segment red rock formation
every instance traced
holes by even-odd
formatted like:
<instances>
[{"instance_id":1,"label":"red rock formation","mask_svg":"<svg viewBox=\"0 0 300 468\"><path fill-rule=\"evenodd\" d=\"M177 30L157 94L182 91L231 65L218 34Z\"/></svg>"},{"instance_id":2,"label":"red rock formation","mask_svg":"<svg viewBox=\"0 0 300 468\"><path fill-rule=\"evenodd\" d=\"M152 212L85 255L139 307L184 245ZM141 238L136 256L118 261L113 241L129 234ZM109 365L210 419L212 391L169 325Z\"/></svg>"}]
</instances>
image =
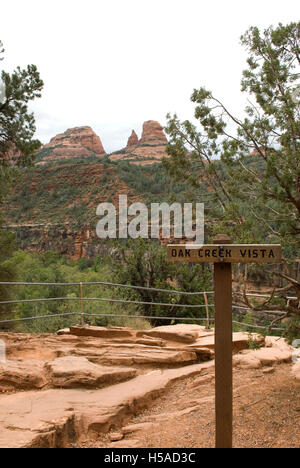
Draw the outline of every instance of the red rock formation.
<instances>
[{"instance_id":1,"label":"red rock formation","mask_svg":"<svg viewBox=\"0 0 300 468\"><path fill-rule=\"evenodd\" d=\"M87 126L77 127L67 130L63 133L57 135L51 139L49 143L43 146L42 150L37 153L37 157L41 156L44 163L52 160L69 159L80 157L98 156L102 157L106 154L100 139L91 128Z\"/></svg>"},{"instance_id":2,"label":"red rock formation","mask_svg":"<svg viewBox=\"0 0 300 468\"><path fill-rule=\"evenodd\" d=\"M160 161L162 158L167 156L165 149L166 145L168 142L162 126L156 121L151 120L144 122L141 140L137 140L136 132L133 131L128 141L126 148L120 151L117 151L110 156L110 160L125 160L130 161L136 164L141 164L145 165Z\"/></svg>"},{"instance_id":3,"label":"red rock formation","mask_svg":"<svg viewBox=\"0 0 300 468\"><path fill-rule=\"evenodd\" d=\"M129 138L128 139L126 148L134 146L138 144L138 137L135 131L133 129L132 132Z\"/></svg>"},{"instance_id":4,"label":"red rock formation","mask_svg":"<svg viewBox=\"0 0 300 468\"><path fill-rule=\"evenodd\" d=\"M167 139L163 131L163 127L156 121L149 120L149 121L144 122L143 127L142 136L140 140L140 143L155 144L161 143L162 144L167 144Z\"/></svg>"}]
</instances>

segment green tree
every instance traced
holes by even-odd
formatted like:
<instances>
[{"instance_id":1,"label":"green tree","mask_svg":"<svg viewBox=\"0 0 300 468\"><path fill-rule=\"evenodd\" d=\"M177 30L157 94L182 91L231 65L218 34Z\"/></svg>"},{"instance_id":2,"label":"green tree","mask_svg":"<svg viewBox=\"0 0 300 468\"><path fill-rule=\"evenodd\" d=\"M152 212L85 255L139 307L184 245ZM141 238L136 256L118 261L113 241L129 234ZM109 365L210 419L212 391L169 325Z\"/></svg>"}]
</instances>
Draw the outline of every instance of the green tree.
<instances>
[{"instance_id":1,"label":"green tree","mask_svg":"<svg viewBox=\"0 0 300 468\"><path fill-rule=\"evenodd\" d=\"M300 116L299 107L300 65L300 23L293 22L285 26L280 23L277 28L270 27L262 32L256 27L251 27L241 38L241 42L248 52L247 69L244 70L241 85L242 92L246 93L248 101L244 116L238 117L219 99L210 91L203 87L193 92L191 100L195 105L195 117L199 124L199 127L188 121L181 122L176 115L168 117L167 133L171 136L167 151L171 157L163 163L173 175L185 179L198 191L197 196L206 204L206 217L214 220L212 231L226 230L234 241L254 242L269 241L280 242L284 247L286 256L291 260L295 259L300 245ZM292 308L286 304L285 308L286 314L299 316L299 305ZM292 281L288 286L296 287Z\"/></svg>"},{"instance_id":2,"label":"green tree","mask_svg":"<svg viewBox=\"0 0 300 468\"><path fill-rule=\"evenodd\" d=\"M134 289L120 288L119 292L125 299L145 302L151 304L141 304L138 308L143 314L151 319L151 323L155 325L165 325L169 322L164 319L154 318L159 316L168 317L186 317L193 318L205 317L205 309L201 307L197 308L179 307L175 304L204 306L203 295L170 294L167 290L174 290L188 292L198 292L211 290L211 274L208 269L195 265L176 265L167 261L165 248L154 242L148 242L142 239L129 240L128 245L118 244L112 258L112 266L115 277L120 284L124 284L165 290L166 291L151 291L147 289ZM153 306L152 302L166 304L174 304L174 306Z\"/></svg>"},{"instance_id":3,"label":"green tree","mask_svg":"<svg viewBox=\"0 0 300 468\"><path fill-rule=\"evenodd\" d=\"M12 74L2 71L0 83L0 205L3 205L3 200L16 176L16 171L11 164L20 166L29 165L33 159L33 153L40 145L39 141L33 139L35 131L35 122L34 115L28 111L28 103L40 95L43 85L42 81L35 65L28 65L27 70L22 70L19 66ZM8 261L15 249L14 239L12 234L2 228L2 217L0 212L0 277L1 281L12 281L15 277L15 269ZM8 300L11 291L6 287L0 287L0 300ZM2 43L0 40L0 60L4 60L2 55L4 51ZM7 306L0 308L2 318L7 310Z\"/></svg>"},{"instance_id":4,"label":"green tree","mask_svg":"<svg viewBox=\"0 0 300 468\"><path fill-rule=\"evenodd\" d=\"M5 93L0 103L0 165L9 163L9 157L12 153L17 165L27 165L32 162L34 151L40 147L40 141L32 139L36 130L34 114L28 111L28 103L36 98L40 97L43 86L43 82L35 65L28 65L26 69L17 68L12 74L2 71L1 78L4 85ZM0 54L4 52L1 41L0 42Z\"/></svg>"}]
</instances>

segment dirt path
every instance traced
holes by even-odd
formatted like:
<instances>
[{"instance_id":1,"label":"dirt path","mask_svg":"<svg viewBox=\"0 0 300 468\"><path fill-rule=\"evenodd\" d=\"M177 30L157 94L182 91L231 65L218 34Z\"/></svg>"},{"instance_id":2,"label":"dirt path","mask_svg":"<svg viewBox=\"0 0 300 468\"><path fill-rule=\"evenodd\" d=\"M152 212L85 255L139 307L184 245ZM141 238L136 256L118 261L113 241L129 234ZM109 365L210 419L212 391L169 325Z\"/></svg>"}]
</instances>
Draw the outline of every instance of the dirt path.
<instances>
[{"instance_id":1,"label":"dirt path","mask_svg":"<svg viewBox=\"0 0 300 468\"><path fill-rule=\"evenodd\" d=\"M206 374L177 383L149 409L133 419L124 428L116 427L107 435L101 435L97 441L83 441L78 447L111 447L177 448L214 447L214 382L213 369L208 369ZM284 364L276 367L273 373L265 373L264 369L254 370L235 370L234 375L234 448L300 448L300 383L291 378L291 365ZM110 440L119 436L115 432L124 438L119 441L113 442Z\"/></svg>"}]
</instances>

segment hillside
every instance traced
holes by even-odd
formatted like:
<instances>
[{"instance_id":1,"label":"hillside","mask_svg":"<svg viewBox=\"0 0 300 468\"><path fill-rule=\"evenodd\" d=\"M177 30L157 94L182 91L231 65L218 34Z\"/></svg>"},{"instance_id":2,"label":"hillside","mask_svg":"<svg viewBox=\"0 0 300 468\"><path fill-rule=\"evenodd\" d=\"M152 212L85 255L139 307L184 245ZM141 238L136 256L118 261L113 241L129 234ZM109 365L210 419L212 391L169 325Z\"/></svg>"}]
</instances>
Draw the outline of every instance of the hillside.
<instances>
[{"instance_id":1,"label":"hillside","mask_svg":"<svg viewBox=\"0 0 300 468\"><path fill-rule=\"evenodd\" d=\"M98 219L96 215L96 209L99 203L106 202L111 202L118 208L118 196L125 193L128 197L128 205L138 200L147 203L153 202L172 201L175 196L177 201L183 201L186 187L184 183L179 184L171 180L161 164L157 164L146 166L135 165L125 161L111 162L108 158L100 159L93 157L85 160L77 159L52 162L42 166L37 166L20 171L17 182L5 202L4 216L5 224L16 232L18 244L21 248L35 251L56 250L76 259L83 256L92 257L99 254L106 242L97 238L95 230Z\"/></svg>"}]
</instances>

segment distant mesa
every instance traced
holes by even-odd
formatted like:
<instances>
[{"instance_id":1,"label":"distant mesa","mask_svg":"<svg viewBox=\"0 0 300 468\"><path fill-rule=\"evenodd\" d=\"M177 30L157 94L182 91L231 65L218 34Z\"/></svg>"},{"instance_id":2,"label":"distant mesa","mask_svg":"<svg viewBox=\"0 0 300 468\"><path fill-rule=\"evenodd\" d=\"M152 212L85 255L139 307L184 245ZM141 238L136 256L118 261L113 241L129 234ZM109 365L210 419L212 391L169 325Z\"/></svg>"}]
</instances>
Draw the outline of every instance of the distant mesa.
<instances>
[{"instance_id":1,"label":"distant mesa","mask_svg":"<svg viewBox=\"0 0 300 468\"><path fill-rule=\"evenodd\" d=\"M63 133L57 135L51 139L49 143L43 146L36 155L37 160L42 159L42 161L38 162L39 165L44 164L50 161L55 161L65 159L81 158L86 158L91 156L104 157L106 154L99 136L88 126L70 128Z\"/></svg>"},{"instance_id":2,"label":"distant mesa","mask_svg":"<svg viewBox=\"0 0 300 468\"><path fill-rule=\"evenodd\" d=\"M150 120L143 123L142 135L139 140L134 129L128 139L127 146L123 149L115 152L110 155L110 160L123 160L138 164L151 164L155 162L159 162L163 157L167 157L166 148L168 141L162 127L159 122Z\"/></svg>"}]
</instances>

